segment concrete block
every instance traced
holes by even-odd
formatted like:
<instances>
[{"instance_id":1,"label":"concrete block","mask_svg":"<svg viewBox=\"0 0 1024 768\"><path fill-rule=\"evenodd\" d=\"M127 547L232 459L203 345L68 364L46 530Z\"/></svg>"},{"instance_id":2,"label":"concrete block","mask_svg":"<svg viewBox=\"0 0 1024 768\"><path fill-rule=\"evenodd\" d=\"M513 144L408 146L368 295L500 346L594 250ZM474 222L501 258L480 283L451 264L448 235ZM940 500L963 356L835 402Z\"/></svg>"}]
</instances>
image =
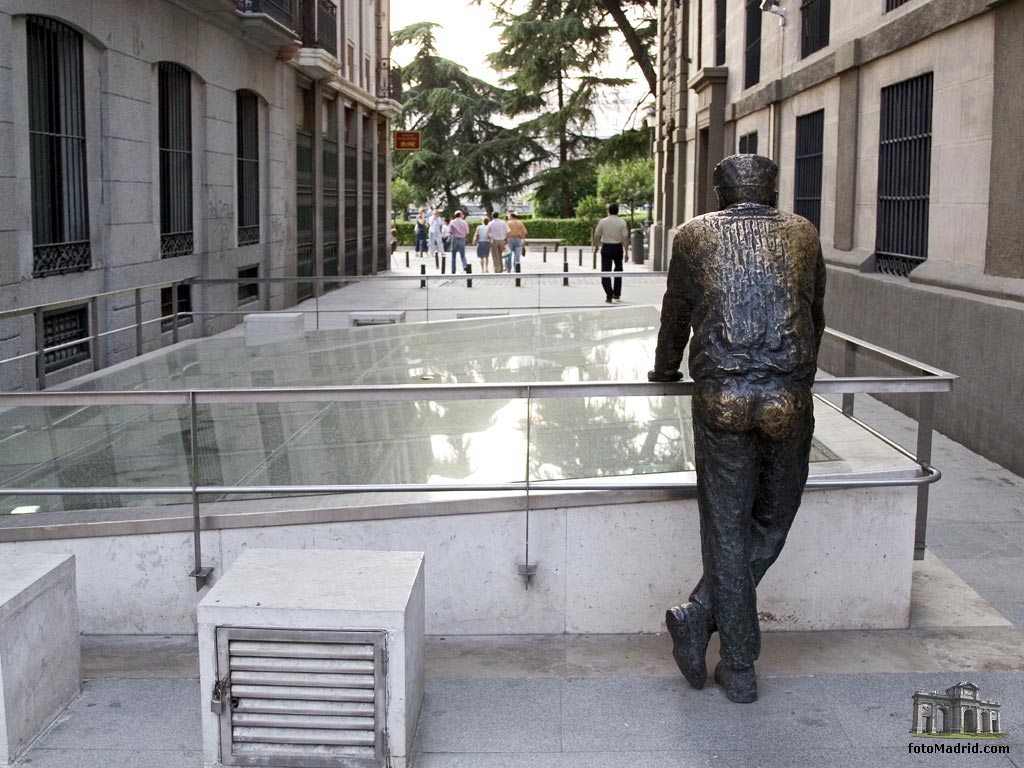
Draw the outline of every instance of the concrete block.
<instances>
[{"instance_id":1,"label":"concrete block","mask_svg":"<svg viewBox=\"0 0 1024 768\"><path fill-rule=\"evenodd\" d=\"M305 322L303 313L293 312L289 313L275 313L247 314L244 319L246 346L252 346L301 338L305 335Z\"/></svg>"},{"instance_id":2,"label":"concrete block","mask_svg":"<svg viewBox=\"0 0 1024 768\"><path fill-rule=\"evenodd\" d=\"M79 693L80 677L79 629L75 574L75 557L68 555L21 552L11 552L0 561L0 765L10 765Z\"/></svg>"},{"instance_id":3,"label":"concrete block","mask_svg":"<svg viewBox=\"0 0 1024 768\"><path fill-rule=\"evenodd\" d=\"M148 183L126 182L111 181L108 187L110 191L110 224L136 224L154 221L152 190L152 185Z\"/></svg>"},{"instance_id":4,"label":"concrete block","mask_svg":"<svg viewBox=\"0 0 1024 768\"><path fill-rule=\"evenodd\" d=\"M149 98L144 99L127 97L117 94L106 94L107 111L106 136L150 143L153 128L152 123L156 115L156 110L149 102Z\"/></svg>"},{"instance_id":5,"label":"concrete block","mask_svg":"<svg viewBox=\"0 0 1024 768\"><path fill-rule=\"evenodd\" d=\"M413 741L424 694L424 556L422 552L377 552L353 550L314 550L249 549L222 576L197 607L201 689L206 697L225 674L217 665L217 627L277 630L318 630L346 632L384 631L387 656L386 682L376 680L374 686L387 685L384 722L389 738L386 764L401 768L411 765ZM221 718L204 705L202 716L204 763L209 766L221 765Z\"/></svg>"},{"instance_id":6,"label":"concrete block","mask_svg":"<svg viewBox=\"0 0 1024 768\"><path fill-rule=\"evenodd\" d=\"M107 73L107 93L116 94L144 102L149 102L155 92L155 65L111 49L106 51Z\"/></svg>"},{"instance_id":7,"label":"concrete block","mask_svg":"<svg viewBox=\"0 0 1024 768\"><path fill-rule=\"evenodd\" d=\"M348 313L349 327L357 327L405 323L406 311L361 311Z\"/></svg>"},{"instance_id":8,"label":"concrete block","mask_svg":"<svg viewBox=\"0 0 1024 768\"><path fill-rule=\"evenodd\" d=\"M112 137L107 139L106 145L108 162L107 177L111 182L132 182L149 184L153 178L152 146L147 136L138 141Z\"/></svg>"}]
</instances>

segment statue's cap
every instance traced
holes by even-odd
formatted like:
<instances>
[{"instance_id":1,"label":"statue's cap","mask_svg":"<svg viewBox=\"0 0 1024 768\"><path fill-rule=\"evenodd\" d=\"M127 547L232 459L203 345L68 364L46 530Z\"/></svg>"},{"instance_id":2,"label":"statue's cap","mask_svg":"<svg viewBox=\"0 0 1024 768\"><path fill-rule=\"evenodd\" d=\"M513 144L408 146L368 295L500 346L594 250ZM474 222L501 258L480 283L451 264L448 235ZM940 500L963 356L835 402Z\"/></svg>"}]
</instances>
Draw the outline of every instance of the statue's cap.
<instances>
[{"instance_id":1,"label":"statue's cap","mask_svg":"<svg viewBox=\"0 0 1024 768\"><path fill-rule=\"evenodd\" d=\"M715 167L712 178L714 187L723 189L727 188L748 187L766 188L774 190L778 173L778 167L773 161L766 157L754 154L735 154L725 158Z\"/></svg>"}]
</instances>

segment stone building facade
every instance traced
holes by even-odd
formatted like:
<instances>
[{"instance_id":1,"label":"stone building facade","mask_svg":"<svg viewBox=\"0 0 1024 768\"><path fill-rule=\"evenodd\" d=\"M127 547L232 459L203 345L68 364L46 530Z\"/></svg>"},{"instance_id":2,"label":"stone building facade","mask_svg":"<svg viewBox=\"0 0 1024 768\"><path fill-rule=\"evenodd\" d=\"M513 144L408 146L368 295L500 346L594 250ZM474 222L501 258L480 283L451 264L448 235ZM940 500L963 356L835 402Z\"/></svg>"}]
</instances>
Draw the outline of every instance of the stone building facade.
<instances>
[{"instance_id":1,"label":"stone building facade","mask_svg":"<svg viewBox=\"0 0 1024 768\"><path fill-rule=\"evenodd\" d=\"M954 733L959 734L1000 734L1001 706L999 702L980 699L979 687L969 682L961 682L956 685L946 689L944 694L919 690L913 694L913 715L910 734Z\"/></svg>"},{"instance_id":2,"label":"stone building facade","mask_svg":"<svg viewBox=\"0 0 1024 768\"><path fill-rule=\"evenodd\" d=\"M1014 405L1022 400L1024 316L1024 218L1019 213L1019 180L1024 177L1024 156L1016 148L1024 138L1024 0L782 0L762 11L760 0L663 0L661 7L661 81L656 159L660 181L657 218L663 232L661 246L667 267L670 228L716 205L709 175L718 161L734 151L753 151L773 158L780 166L779 206L805 215L819 227L829 268L827 310L829 326L959 375L953 394L938 399L935 426L947 435L1019 473L1024 473L1024 414ZM840 359L825 350L823 365L837 371ZM894 398L893 404L912 413L913 402ZM864 364L861 374L880 372Z\"/></svg>"},{"instance_id":3,"label":"stone building facade","mask_svg":"<svg viewBox=\"0 0 1024 768\"><path fill-rule=\"evenodd\" d=\"M245 310L285 308L321 289L314 282L256 282L265 278L372 274L387 268L390 197L390 121L401 109L390 57L389 4L381 0L0 0L0 312L35 307L30 314L0 316L0 359L18 358L0 366L0 387L9 390L48 386L180 339L217 332L238 323Z\"/></svg>"}]
</instances>

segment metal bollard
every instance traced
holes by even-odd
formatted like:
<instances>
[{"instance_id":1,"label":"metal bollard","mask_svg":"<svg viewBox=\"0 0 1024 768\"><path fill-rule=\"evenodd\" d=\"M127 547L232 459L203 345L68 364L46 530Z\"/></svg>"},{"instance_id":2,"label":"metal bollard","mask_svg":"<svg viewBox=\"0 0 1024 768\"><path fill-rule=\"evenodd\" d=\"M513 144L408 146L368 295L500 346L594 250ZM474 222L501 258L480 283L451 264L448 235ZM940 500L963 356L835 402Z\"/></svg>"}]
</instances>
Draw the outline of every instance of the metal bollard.
<instances>
[{"instance_id":1,"label":"metal bollard","mask_svg":"<svg viewBox=\"0 0 1024 768\"><path fill-rule=\"evenodd\" d=\"M446 274L446 269L447 261L446 259L442 259L440 265L440 270L442 275Z\"/></svg>"},{"instance_id":2,"label":"metal bollard","mask_svg":"<svg viewBox=\"0 0 1024 768\"><path fill-rule=\"evenodd\" d=\"M583 249L581 248L579 249L578 260L578 266L582 268L583 264Z\"/></svg>"},{"instance_id":3,"label":"metal bollard","mask_svg":"<svg viewBox=\"0 0 1024 768\"><path fill-rule=\"evenodd\" d=\"M466 284L468 288L472 288L473 284L472 277L466 279ZM472 265L467 263L466 269L466 273L472 275Z\"/></svg>"},{"instance_id":4,"label":"metal bollard","mask_svg":"<svg viewBox=\"0 0 1024 768\"><path fill-rule=\"evenodd\" d=\"M437 252L434 252L435 269L439 269L440 268L439 261L438 262L439 257Z\"/></svg>"},{"instance_id":5,"label":"metal bollard","mask_svg":"<svg viewBox=\"0 0 1024 768\"><path fill-rule=\"evenodd\" d=\"M514 264L514 270L517 275L515 282L515 287L521 287L521 278L517 276L521 273L521 264Z\"/></svg>"},{"instance_id":6,"label":"metal bollard","mask_svg":"<svg viewBox=\"0 0 1024 768\"><path fill-rule=\"evenodd\" d=\"M569 269L569 265L567 261L563 263L563 272L568 274ZM563 281L563 286L569 286L569 278L564 276Z\"/></svg>"},{"instance_id":7,"label":"metal bollard","mask_svg":"<svg viewBox=\"0 0 1024 768\"><path fill-rule=\"evenodd\" d=\"M596 248L593 252L592 268L595 272L597 269L597 252Z\"/></svg>"},{"instance_id":8,"label":"metal bollard","mask_svg":"<svg viewBox=\"0 0 1024 768\"><path fill-rule=\"evenodd\" d=\"M420 273L422 277L426 275L426 265L421 263L421 269ZM426 280L421 278L420 284L420 288L426 288Z\"/></svg>"},{"instance_id":9,"label":"metal bollard","mask_svg":"<svg viewBox=\"0 0 1024 768\"><path fill-rule=\"evenodd\" d=\"M409 252L407 249L405 252L405 267L409 269L410 263L410 259Z\"/></svg>"},{"instance_id":10,"label":"metal bollard","mask_svg":"<svg viewBox=\"0 0 1024 768\"><path fill-rule=\"evenodd\" d=\"M547 259L547 247L546 244L543 248L542 259L543 263L546 263Z\"/></svg>"}]
</instances>

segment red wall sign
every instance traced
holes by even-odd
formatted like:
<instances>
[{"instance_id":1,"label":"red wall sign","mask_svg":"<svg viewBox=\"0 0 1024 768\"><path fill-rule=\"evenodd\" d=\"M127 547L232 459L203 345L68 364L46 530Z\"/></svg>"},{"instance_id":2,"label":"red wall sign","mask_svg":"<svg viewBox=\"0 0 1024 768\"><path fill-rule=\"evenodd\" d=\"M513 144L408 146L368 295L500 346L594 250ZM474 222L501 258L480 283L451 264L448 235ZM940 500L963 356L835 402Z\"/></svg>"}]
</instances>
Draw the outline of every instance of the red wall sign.
<instances>
[{"instance_id":1,"label":"red wall sign","mask_svg":"<svg viewBox=\"0 0 1024 768\"><path fill-rule=\"evenodd\" d=\"M413 151L421 149L421 132L417 131L394 131L394 150L408 150Z\"/></svg>"}]
</instances>

